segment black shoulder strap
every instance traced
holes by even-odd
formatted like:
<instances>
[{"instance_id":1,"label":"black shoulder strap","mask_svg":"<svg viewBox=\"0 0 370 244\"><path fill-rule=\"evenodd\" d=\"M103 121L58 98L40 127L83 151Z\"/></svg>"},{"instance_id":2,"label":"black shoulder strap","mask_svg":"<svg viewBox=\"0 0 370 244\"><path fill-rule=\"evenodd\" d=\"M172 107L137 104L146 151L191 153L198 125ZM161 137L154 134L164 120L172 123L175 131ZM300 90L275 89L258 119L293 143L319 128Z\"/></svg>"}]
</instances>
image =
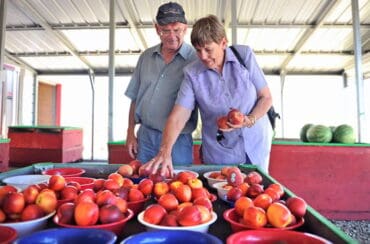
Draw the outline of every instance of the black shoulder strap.
<instances>
[{"instance_id":1,"label":"black shoulder strap","mask_svg":"<svg viewBox=\"0 0 370 244\"><path fill-rule=\"evenodd\" d=\"M230 46L231 51L232 50L234 54L237 58L241 65L242 64L246 69L246 66L244 62L239 53L234 46Z\"/></svg>"},{"instance_id":2,"label":"black shoulder strap","mask_svg":"<svg viewBox=\"0 0 370 244\"><path fill-rule=\"evenodd\" d=\"M277 117L280 118L280 115L277 113L275 111L273 106L271 106L267 113L271 124L272 128L275 129L275 121ZM244 62L239 53L234 46L230 46L230 48L233 52L236 57L240 63L241 64L246 68L246 66Z\"/></svg>"}]
</instances>

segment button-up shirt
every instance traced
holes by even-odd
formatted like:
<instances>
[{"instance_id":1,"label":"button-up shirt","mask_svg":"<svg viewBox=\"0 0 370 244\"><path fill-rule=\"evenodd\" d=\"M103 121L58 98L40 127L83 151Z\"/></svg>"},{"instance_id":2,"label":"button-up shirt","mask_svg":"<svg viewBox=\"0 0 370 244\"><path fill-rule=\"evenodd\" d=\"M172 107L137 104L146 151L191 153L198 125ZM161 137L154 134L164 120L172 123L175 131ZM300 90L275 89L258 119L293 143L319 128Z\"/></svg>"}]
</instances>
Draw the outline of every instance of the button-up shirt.
<instances>
[{"instance_id":1,"label":"button-up shirt","mask_svg":"<svg viewBox=\"0 0 370 244\"><path fill-rule=\"evenodd\" d=\"M135 114L135 121L153 129L162 131L165 125L168 116L174 105L180 85L184 78L183 67L196 59L196 55L194 49L189 44L183 43L178 52L170 63L166 64L160 52L161 48L160 44L145 50L140 57L127 89L125 95L135 102L136 107ZM192 115L182 132L183 133L190 133L195 129L197 121L196 111Z\"/></svg>"},{"instance_id":2,"label":"button-up shirt","mask_svg":"<svg viewBox=\"0 0 370 244\"><path fill-rule=\"evenodd\" d=\"M222 74L205 66L200 60L195 61L184 68L185 77L175 103L191 110L198 106L202 120L202 150L204 162L208 164L237 164L246 162L246 154L248 155L253 164L259 165L265 170L271 146L272 134L272 129L269 123L267 115L257 120L253 127L249 128L238 129L231 132L224 132L226 140L230 141L230 147L220 145L216 140L217 126L216 122L218 118L227 114L231 108L235 108L248 115L251 112L257 101L257 92L268 85L263 74L256 61L255 57L251 49L246 46L236 46L237 50L243 58L247 68L242 66L229 47L225 51L225 56Z\"/></svg>"}]
</instances>

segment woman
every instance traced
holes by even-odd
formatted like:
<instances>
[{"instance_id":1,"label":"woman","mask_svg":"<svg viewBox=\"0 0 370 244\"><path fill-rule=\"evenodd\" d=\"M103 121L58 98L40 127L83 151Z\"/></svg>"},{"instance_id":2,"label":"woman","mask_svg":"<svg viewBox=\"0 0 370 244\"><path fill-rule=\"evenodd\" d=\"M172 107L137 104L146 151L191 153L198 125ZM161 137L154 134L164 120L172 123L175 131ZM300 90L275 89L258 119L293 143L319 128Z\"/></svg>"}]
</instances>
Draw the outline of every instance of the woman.
<instances>
[{"instance_id":1,"label":"woman","mask_svg":"<svg viewBox=\"0 0 370 244\"><path fill-rule=\"evenodd\" d=\"M200 19L194 24L191 35L191 41L197 53L198 59L184 68L184 80L179 91L176 103L166 123L160 151L156 156L144 166L153 173L160 169L161 174L165 174L167 170L173 171L171 155L172 146L195 107L199 108L202 121L202 161L206 164L237 164L246 163L258 165L264 172L268 172L269 155L271 147L272 129L266 113L272 104L271 94L263 73L256 61L252 50L247 46L235 46L247 68L242 65L227 44L225 29L216 16L211 15ZM231 108L236 108L244 114L244 120L241 125L228 124L231 128L223 132L223 138L219 142L216 137L218 129L216 120L229 112Z\"/></svg>"}]
</instances>

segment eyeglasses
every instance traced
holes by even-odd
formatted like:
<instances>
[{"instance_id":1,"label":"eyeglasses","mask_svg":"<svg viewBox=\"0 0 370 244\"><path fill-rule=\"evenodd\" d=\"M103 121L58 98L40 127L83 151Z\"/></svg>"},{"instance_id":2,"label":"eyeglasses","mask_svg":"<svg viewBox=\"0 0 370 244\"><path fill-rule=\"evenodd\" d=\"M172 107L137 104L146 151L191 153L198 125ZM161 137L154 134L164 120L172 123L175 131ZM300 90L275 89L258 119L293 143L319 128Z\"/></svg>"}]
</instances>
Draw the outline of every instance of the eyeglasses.
<instances>
[{"instance_id":1,"label":"eyeglasses","mask_svg":"<svg viewBox=\"0 0 370 244\"><path fill-rule=\"evenodd\" d=\"M172 30L166 29L161 30L159 33L160 36L169 36L173 33L176 37L177 36L181 35L184 30L180 28L181 29L176 29Z\"/></svg>"}]
</instances>

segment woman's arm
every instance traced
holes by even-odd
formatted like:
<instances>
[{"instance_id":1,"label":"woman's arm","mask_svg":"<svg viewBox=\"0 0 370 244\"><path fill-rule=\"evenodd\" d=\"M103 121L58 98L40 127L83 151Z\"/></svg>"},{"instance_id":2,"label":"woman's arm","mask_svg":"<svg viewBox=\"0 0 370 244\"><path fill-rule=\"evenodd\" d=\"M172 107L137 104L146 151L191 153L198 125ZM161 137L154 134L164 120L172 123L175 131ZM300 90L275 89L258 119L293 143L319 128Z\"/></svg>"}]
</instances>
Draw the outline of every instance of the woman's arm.
<instances>
[{"instance_id":1,"label":"woman's arm","mask_svg":"<svg viewBox=\"0 0 370 244\"><path fill-rule=\"evenodd\" d=\"M248 115L244 115L244 121L242 124L238 125L234 125L230 123L227 124L232 128L228 129L224 129L221 131L225 131L225 132L244 127L252 127L258 119L262 117L269 110L272 105L272 98L270 90L268 86L267 86L263 88L257 93L257 100L256 104L252 110Z\"/></svg>"},{"instance_id":2,"label":"woman's arm","mask_svg":"<svg viewBox=\"0 0 370 244\"><path fill-rule=\"evenodd\" d=\"M267 86L263 88L257 93L257 102L253 109L252 110L247 117L250 120L255 120L254 122L264 115L265 115L272 105L272 98L270 90L268 86Z\"/></svg>"}]
</instances>

